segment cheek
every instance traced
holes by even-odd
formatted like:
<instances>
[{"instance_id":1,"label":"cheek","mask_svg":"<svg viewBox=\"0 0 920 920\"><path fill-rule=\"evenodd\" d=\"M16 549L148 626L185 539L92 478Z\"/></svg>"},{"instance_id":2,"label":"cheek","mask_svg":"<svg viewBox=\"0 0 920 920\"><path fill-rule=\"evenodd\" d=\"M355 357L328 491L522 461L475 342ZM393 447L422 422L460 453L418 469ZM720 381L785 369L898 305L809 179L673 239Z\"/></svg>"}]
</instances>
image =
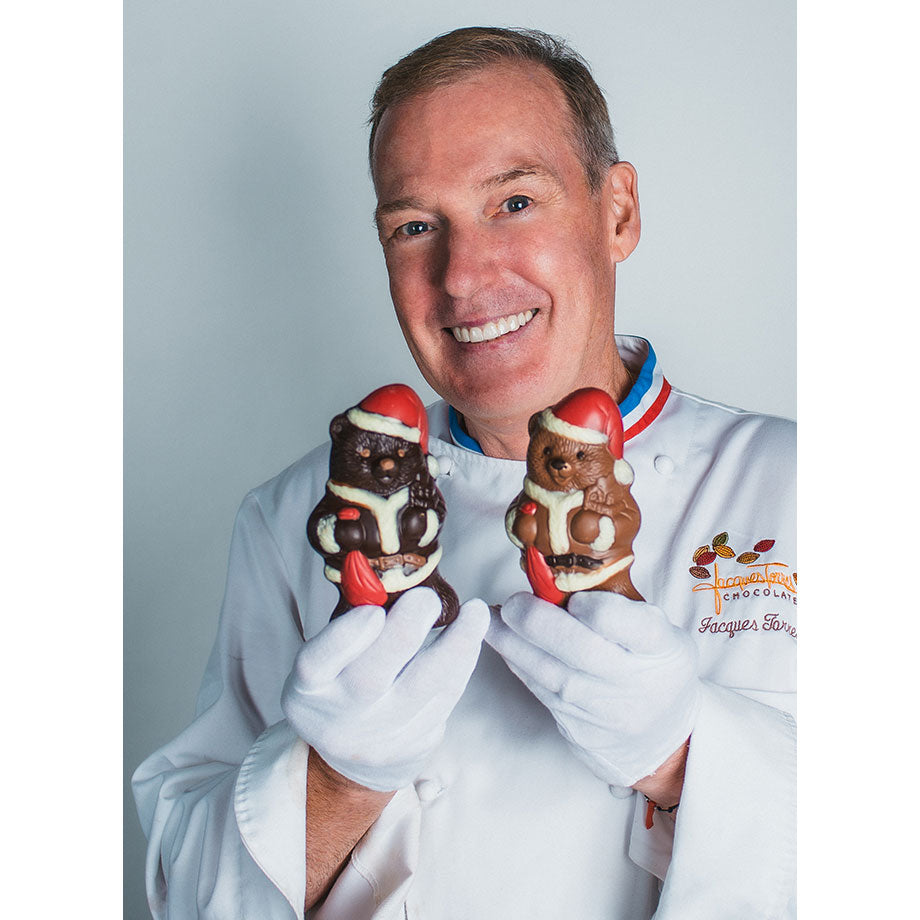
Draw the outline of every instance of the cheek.
<instances>
[{"instance_id":1,"label":"cheek","mask_svg":"<svg viewBox=\"0 0 920 920\"><path fill-rule=\"evenodd\" d=\"M390 292L395 303L406 305L417 303L425 290L430 287L430 266L420 246L414 251L402 251L397 255L385 255L385 262L388 275Z\"/></svg>"}]
</instances>

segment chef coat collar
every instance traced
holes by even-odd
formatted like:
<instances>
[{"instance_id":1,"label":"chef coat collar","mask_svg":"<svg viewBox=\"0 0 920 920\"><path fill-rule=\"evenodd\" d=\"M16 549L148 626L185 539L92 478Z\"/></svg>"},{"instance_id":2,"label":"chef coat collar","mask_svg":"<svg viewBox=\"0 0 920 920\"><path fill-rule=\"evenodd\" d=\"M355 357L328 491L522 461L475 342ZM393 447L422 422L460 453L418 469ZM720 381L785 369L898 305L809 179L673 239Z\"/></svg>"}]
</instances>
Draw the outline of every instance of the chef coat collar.
<instances>
[{"instance_id":1,"label":"chef coat collar","mask_svg":"<svg viewBox=\"0 0 920 920\"><path fill-rule=\"evenodd\" d=\"M624 441L627 441L648 427L660 413L666 403L671 387L659 367L655 353L650 343L642 337L617 335L615 339L622 360L635 379L634 384L619 405L624 427ZM452 442L457 446L482 454L484 453L479 443L462 428L459 413L450 405L448 411L449 432Z\"/></svg>"}]
</instances>

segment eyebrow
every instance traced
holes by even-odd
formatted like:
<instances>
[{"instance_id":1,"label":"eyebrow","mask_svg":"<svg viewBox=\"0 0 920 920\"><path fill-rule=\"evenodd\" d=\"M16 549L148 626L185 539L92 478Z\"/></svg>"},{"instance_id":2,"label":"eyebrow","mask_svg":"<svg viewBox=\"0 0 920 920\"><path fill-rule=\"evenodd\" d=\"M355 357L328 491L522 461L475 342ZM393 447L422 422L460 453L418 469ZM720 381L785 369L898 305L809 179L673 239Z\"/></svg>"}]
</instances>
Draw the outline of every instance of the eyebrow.
<instances>
[{"instance_id":1,"label":"eyebrow","mask_svg":"<svg viewBox=\"0 0 920 920\"><path fill-rule=\"evenodd\" d=\"M533 164L522 164L514 167L483 180L477 187L482 190L488 190L500 187L505 184L527 177L549 179L560 184L559 177L551 170L544 166Z\"/></svg>"},{"instance_id":2,"label":"eyebrow","mask_svg":"<svg viewBox=\"0 0 920 920\"><path fill-rule=\"evenodd\" d=\"M547 179L561 186L561 181L555 172L543 166L532 164L524 164L516 166L487 178L477 184L476 188L481 191L488 191L525 177L531 177L539 179ZM374 222L379 230L383 218L392 213L412 209L423 209L425 206L421 199L409 196L391 200L377 206L373 215Z\"/></svg>"},{"instance_id":3,"label":"eyebrow","mask_svg":"<svg viewBox=\"0 0 920 920\"><path fill-rule=\"evenodd\" d=\"M374 212L373 217L374 223L379 229L382 218L391 213L409 209L422 209L423 205L420 199L413 197L404 197L386 202L377 206Z\"/></svg>"}]
</instances>

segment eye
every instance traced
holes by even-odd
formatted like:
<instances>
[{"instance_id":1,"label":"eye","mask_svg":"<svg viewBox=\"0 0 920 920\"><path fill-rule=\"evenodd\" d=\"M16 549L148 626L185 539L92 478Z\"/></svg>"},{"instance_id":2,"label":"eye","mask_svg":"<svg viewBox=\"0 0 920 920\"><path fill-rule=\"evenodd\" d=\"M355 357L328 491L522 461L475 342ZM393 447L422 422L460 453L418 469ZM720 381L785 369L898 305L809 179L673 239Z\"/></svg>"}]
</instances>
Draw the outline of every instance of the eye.
<instances>
[{"instance_id":1,"label":"eye","mask_svg":"<svg viewBox=\"0 0 920 920\"><path fill-rule=\"evenodd\" d=\"M544 456L549 456L551 452L551 448L550 446L546 446L545 448L544 446L543 452Z\"/></svg>"},{"instance_id":2,"label":"eye","mask_svg":"<svg viewBox=\"0 0 920 920\"><path fill-rule=\"evenodd\" d=\"M361 457L366 459L370 457L371 453L369 449L363 448L358 452Z\"/></svg>"},{"instance_id":3,"label":"eye","mask_svg":"<svg viewBox=\"0 0 920 920\"><path fill-rule=\"evenodd\" d=\"M584 460L585 456L585 452L581 450L579 450L576 454L576 458L579 460Z\"/></svg>"},{"instance_id":4,"label":"eye","mask_svg":"<svg viewBox=\"0 0 920 920\"><path fill-rule=\"evenodd\" d=\"M397 456L401 458L405 457L406 453L406 449L400 448L397 451Z\"/></svg>"},{"instance_id":5,"label":"eye","mask_svg":"<svg viewBox=\"0 0 920 920\"><path fill-rule=\"evenodd\" d=\"M503 209L512 213L521 211L532 205L532 199L523 195L515 195L503 202Z\"/></svg>"},{"instance_id":6,"label":"eye","mask_svg":"<svg viewBox=\"0 0 920 920\"><path fill-rule=\"evenodd\" d=\"M403 225L397 229L397 234L407 236L417 236L425 233L432 228L429 223L425 221L412 221Z\"/></svg>"}]
</instances>

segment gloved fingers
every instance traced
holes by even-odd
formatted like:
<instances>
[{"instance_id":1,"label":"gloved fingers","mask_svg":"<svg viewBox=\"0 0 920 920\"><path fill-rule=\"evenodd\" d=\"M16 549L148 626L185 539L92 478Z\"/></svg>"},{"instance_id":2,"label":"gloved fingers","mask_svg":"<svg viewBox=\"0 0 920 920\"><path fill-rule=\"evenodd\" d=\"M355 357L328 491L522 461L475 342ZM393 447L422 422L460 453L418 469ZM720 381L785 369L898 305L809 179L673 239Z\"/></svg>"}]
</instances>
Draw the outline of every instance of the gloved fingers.
<instances>
[{"instance_id":1,"label":"gloved fingers","mask_svg":"<svg viewBox=\"0 0 920 920\"><path fill-rule=\"evenodd\" d=\"M461 605L456 619L431 643L415 656L395 682L394 691L402 697L423 702L436 697L450 710L462 694L476 665L490 618L489 609L482 600L475 598Z\"/></svg>"},{"instance_id":2,"label":"gloved fingers","mask_svg":"<svg viewBox=\"0 0 920 920\"><path fill-rule=\"evenodd\" d=\"M387 614L383 627L376 641L348 666L342 674L343 685L347 690L360 698L375 699L387 691L410 659L419 651L441 611L441 601L433 589L418 587L405 592L394 604Z\"/></svg>"},{"instance_id":3,"label":"gloved fingers","mask_svg":"<svg viewBox=\"0 0 920 920\"><path fill-rule=\"evenodd\" d=\"M519 635L504 622L499 615L494 613L485 641L499 653L509 667L525 684L537 696L536 686L542 688L555 695L571 673L572 669L549 653Z\"/></svg>"},{"instance_id":4,"label":"gloved fingers","mask_svg":"<svg viewBox=\"0 0 920 920\"><path fill-rule=\"evenodd\" d=\"M300 690L306 691L324 686L334 680L344 668L361 655L375 642L385 625L385 611L380 607L367 605L353 608L332 621L317 634L305 642L296 656L292 673Z\"/></svg>"},{"instance_id":5,"label":"gloved fingers","mask_svg":"<svg viewBox=\"0 0 920 920\"><path fill-rule=\"evenodd\" d=\"M578 621L608 640L621 646L636 655L651 656L667 655L673 652L676 644L675 628L660 609L648 603L632 600L611 592L593 591L584 591L573 594L568 603L568 611Z\"/></svg>"},{"instance_id":6,"label":"gloved fingers","mask_svg":"<svg viewBox=\"0 0 920 920\"><path fill-rule=\"evenodd\" d=\"M501 612L502 619L514 632L579 672L585 672L604 678L613 679L618 671L617 648L600 634L569 614L566 610L542 600L527 592L512 595L504 605Z\"/></svg>"},{"instance_id":7,"label":"gloved fingers","mask_svg":"<svg viewBox=\"0 0 920 920\"><path fill-rule=\"evenodd\" d=\"M606 685L588 676L571 671L562 679L558 688L554 689L544 686L529 673L510 663L509 668L544 706L549 709L557 720L573 720L579 723L606 730L611 729L619 715L615 701L610 696Z\"/></svg>"}]
</instances>

